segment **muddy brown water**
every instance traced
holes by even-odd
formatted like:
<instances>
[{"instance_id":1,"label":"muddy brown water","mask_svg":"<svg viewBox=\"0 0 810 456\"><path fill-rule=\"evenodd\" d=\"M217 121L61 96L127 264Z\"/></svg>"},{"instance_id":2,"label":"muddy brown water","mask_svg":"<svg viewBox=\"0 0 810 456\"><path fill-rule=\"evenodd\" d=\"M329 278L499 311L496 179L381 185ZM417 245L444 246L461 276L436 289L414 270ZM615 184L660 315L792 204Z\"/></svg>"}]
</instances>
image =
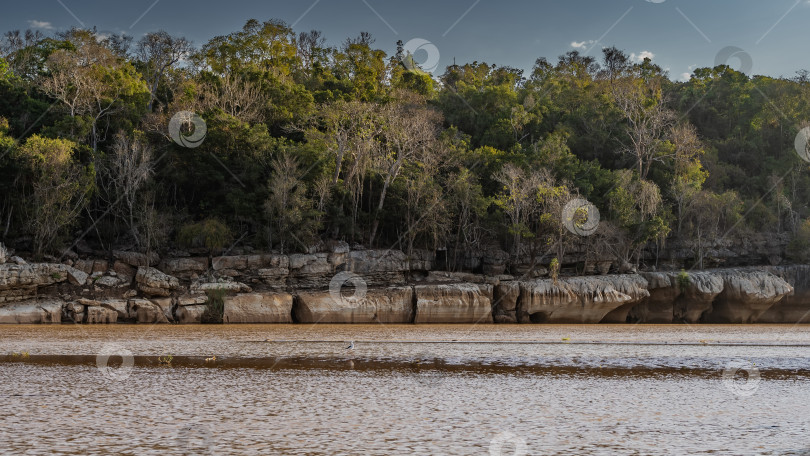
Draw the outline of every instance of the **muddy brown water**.
<instances>
[{"instance_id":1,"label":"muddy brown water","mask_svg":"<svg viewBox=\"0 0 810 456\"><path fill-rule=\"evenodd\" d=\"M723 326L653 325L316 325L241 325L219 326L122 325L102 326L0 326L0 454L61 455L233 455L250 454L333 455L615 455L619 454L810 455L810 327L790 325Z\"/></svg>"}]
</instances>

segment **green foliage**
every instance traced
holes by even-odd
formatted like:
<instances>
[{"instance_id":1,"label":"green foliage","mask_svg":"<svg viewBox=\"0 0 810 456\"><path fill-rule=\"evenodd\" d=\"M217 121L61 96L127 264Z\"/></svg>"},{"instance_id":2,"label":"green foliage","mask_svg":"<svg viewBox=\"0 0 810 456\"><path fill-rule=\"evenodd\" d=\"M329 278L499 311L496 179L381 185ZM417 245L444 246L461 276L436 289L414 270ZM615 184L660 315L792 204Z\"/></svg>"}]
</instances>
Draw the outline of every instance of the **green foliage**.
<instances>
[{"instance_id":1,"label":"green foliage","mask_svg":"<svg viewBox=\"0 0 810 456\"><path fill-rule=\"evenodd\" d=\"M794 261L804 263L810 262L810 219L806 219L800 226L794 237L789 244L787 250L789 258Z\"/></svg>"},{"instance_id":2,"label":"green foliage","mask_svg":"<svg viewBox=\"0 0 810 456\"><path fill-rule=\"evenodd\" d=\"M387 56L366 32L333 47L316 31L299 34L280 20L248 20L240 30L212 38L190 54L191 66L153 56L128 54L121 40L105 39L93 30L73 29L50 36L28 33L0 61L0 120L0 161L0 228L10 239L31 237L35 253L59 250L78 228L101 249L139 244L138 233L155 230L159 213L194 222L177 229L177 243L217 251L233 241L232 230L244 233L246 245L300 252L328 238L403 249L475 249L496 244L517 258L564 259L566 249L587 244L589 254L610 255L624 262L638 262L644 249L675 236L693 246L700 259L711 241L732 228L765 232L799 230L792 248L797 258L804 258L803 230L795 222L810 217L810 172L792 149L797 130L810 116L810 86L806 78L749 77L726 66L696 69L689 82L672 82L652 61L635 62L617 48L605 48L602 61L572 50L553 62L541 57L527 76L521 70L479 61L449 66L437 79L419 68L400 44L396 55ZM122 211L108 209L112 177L102 166L118 154L114 137L139 137L156 154L137 206L141 215L122 220ZM575 197L585 198L600 210L603 231L584 241L566 230L561 219L562 206ZM164 135L174 112L195 111L206 120L208 135L197 149L181 148ZM183 44L184 39L163 34L160 40Z\"/></svg>"},{"instance_id":3,"label":"green foliage","mask_svg":"<svg viewBox=\"0 0 810 456\"><path fill-rule=\"evenodd\" d=\"M183 225L178 232L177 240L180 245L187 248L196 247L205 247L212 254L223 249L233 241L233 237L230 228L223 222L215 218L210 218L202 221Z\"/></svg>"},{"instance_id":4,"label":"green foliage","mask_svg":"<svg viewBox=\"0 0 810 456\"><path fill-rule=\"evenodd\" d=\"M206 324L219 324L223 323L224 311L224 304L225 290L221 289L214 289L206 292L207 298L205 305L205 309L201 316L201 323Z\"/></svg>"},{"instance_id":5,"label":"green foliage","mask_svg":"<svg viewBox=\"0 0 810 456\"><path fill-rule=\"evenodd\" d=\"M676 281L678 286L680 290L684 290L688 289L691 285L691 280L689 274L684 270L682 270L678 273Z\"/></svg>"},{"instance_id":6,"label":"green foliage","mask_svg":"<svg viewBox=\"0 0 810 456\"><path fill-rule=\"evenodd\" d=\"M559 275L560 269L560 263L558 258L553 258L549 265L549 272L550 276L555 284L558 282Z\"/></svg>"}]
</instances>

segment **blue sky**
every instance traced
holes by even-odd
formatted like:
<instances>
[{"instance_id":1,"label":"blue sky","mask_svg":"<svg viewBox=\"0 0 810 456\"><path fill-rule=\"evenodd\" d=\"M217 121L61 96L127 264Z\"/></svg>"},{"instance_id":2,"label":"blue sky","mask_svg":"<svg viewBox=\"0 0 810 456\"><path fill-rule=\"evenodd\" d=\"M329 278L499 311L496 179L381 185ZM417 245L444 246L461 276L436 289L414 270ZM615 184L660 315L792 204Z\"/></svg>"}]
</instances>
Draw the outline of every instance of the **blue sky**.
<instances>
[{"instance_id":1,"label":"blue sky","mask_svg":"<svg viewBox=\"0 0 810 456\"><path fill-rule=\"evenodd\" d=\"M65 29L74 26L96 27L101 31L129 34L137 38L148 32L163 29L173 34L186 36L198 46L212 37L240 29L247 19L282 19L299 31L314 29L322 30L331 44L337 44L364 31L372 32L378 47L392 54L397 40L407 42L416 38L432 42L439 55L439 72L455 58L458 63L480 61L530 69L537 57L544 56L555 62L558 55L575 48L598 57L602 46L615 45L638 58L651 54L654 62L667 69L673 79L681 79L697 66L713 66L719 52L728 46L736 46L751 56L752 73L776 76L793 76L798 69L810 69L810 0L431 0L396 1L382 0L310 0L290 1L262 0L139 0L117 1L83 0L28 0L5 7L0 18L0 30L39 28L44 31ZM427 52L417 53L417 60L427 59ZM733 58L728 64L739 68L739 62Z\"/></svg>"}]
</instances>

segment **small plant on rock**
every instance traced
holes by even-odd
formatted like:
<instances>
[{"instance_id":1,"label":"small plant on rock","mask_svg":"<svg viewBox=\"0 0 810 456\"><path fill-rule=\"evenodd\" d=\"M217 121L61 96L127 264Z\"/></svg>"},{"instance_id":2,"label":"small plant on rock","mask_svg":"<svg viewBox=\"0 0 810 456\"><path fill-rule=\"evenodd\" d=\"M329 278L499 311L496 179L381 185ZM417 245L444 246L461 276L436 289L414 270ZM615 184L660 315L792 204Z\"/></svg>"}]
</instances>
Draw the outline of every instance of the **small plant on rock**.
<instances>
[{"instance_id":1,"label":"small plant on rock","mask_svg":"<svg viewBox=\"0 0 810 456\"><path fill-rule=\"evenodd\" d=\"M689 275L686 271L682 269L679 273L676 280L679 288L682 290L688 289L691 284L691 280Z\"/></svg>"},{"instance_id":2,"label":"small plant on rock","mask_svg":"<svg viewBox=\"0 0 810 456\"><path fill-rule=\"evenodd\" d=\"M552 279L554 284L556 285L558 281L560 269L560 264L558 258L553 258L549 266L550 275Z\"/></svg>"}]
</instances>

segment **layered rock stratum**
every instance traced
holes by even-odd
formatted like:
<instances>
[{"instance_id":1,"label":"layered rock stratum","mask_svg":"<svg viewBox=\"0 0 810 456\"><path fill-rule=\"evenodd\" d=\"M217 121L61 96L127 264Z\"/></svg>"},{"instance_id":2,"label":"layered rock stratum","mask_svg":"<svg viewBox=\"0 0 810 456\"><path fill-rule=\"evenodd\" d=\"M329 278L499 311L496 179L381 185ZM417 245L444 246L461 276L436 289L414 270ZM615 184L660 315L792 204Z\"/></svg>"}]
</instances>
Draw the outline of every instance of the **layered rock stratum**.
<instances>
[{"instance_id":1,"label":"layered rock stratum","mask_svg":"<svg viewBox=\"0 0 810 456\"><path fill-rule=\"evenodd\" d=\"M410 257L397 250L350 250L345 243L337 243L326 252L293 255L263 254L221 256L211 259L200 257L163 258L118 251L108 260L86 258L62 263L28 263L17 257L0 264L0 323L70 323L93 324L126 323L199 323L213 289L224 293L224 323L463 323L468 324L557 323L810 323L810 265L718 269L686 272L644 272L633 274L577 276L554 279L536 276L548 272L534 267L522 277L507 275L492 260L470 262L496 275L432 270L437 262L430 252L421 251Z\"/></svg>"}]
</instances>

